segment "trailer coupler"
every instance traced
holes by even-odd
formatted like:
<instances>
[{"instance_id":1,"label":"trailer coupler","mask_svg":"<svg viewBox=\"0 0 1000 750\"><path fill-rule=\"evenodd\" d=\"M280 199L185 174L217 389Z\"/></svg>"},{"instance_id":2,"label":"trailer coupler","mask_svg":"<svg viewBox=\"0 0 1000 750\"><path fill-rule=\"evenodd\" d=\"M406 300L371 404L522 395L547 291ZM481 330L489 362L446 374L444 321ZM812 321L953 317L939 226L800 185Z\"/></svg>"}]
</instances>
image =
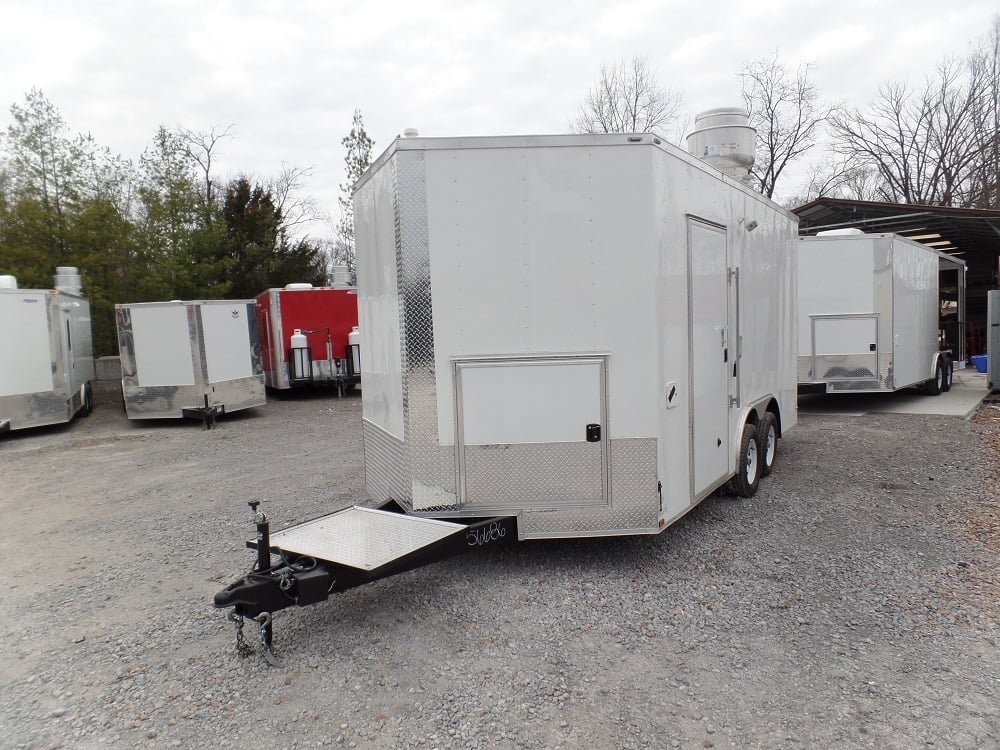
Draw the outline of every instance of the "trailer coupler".
<instances>
[{"instance_id":1,"label":"trailer coupler","mask_svg":"<svg viewBox=\"0 0 1000 750\"><path fill-rule=\"evenodd\" d=\"M283 564L263 572L252 572L229 585L214 595L214 607L219 608L232 607L237 616L254 618L265 613L271 613L293 606L305 606L325 601L329 596L332 576L320 567L299 567Z\"/></svg>"}]
</instances>

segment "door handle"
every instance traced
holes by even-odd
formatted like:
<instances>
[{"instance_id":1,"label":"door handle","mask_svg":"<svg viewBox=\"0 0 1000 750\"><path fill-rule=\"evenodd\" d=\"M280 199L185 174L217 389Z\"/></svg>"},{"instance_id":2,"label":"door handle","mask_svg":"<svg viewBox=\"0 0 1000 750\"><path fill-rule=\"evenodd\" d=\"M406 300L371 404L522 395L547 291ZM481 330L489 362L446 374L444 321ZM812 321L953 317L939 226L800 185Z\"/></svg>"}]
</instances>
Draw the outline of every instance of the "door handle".
<instances>
[{"instance_id":1,"label":"door handle","mask_svg":"<svg viewBox=\"0 0 1000 750\"><path fill-rule=\"evenodd\" d=\"M601 424L588 424L586 427L586 442L601 442Z\"/></svg>"}]
</instances>

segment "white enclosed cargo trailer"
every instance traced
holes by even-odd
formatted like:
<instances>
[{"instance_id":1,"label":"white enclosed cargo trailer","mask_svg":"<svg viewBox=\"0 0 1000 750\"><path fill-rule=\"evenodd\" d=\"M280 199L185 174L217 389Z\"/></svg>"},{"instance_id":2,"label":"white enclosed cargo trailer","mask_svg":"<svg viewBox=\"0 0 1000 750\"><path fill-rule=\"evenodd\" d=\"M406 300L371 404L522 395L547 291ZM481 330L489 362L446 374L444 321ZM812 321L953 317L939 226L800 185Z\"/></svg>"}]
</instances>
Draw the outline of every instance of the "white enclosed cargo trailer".
<instances>
[{"instance_id":1,"label":"white enclosed cargo trailer","mask_svg":"<svg viewBox=\"0 0 1000 750\"><path fill-rule=\"evenodd\" d=\"M520 538L657 533L730 479L751 495L758 479L757 427L770 436L768 456L773 458L774 439L796 422L795 343L795 218L780 207L688 154L650 135L398 139L372 166L356 187L355 206L360 328L372 342L362 352L366 489L375 500L393 500L415 515L440 517L514 514Z\"/></svg>"},{"instance_id":2,"label":"white enclosed cargo trailer","mask_svg":"<svg viewBox=\"0 0 1000 750\"><path fill-rule=\"evenodd\" d=\"M827 392L890 392L919 385L932 396L950 389L955 361L964 359L965 262L897 234L866 234L856 230L847 232L838 231L800 239L798 274L798 380L801 385L822 384Z\"/></svg>"},{"instance_id":3,"label":"white enclosed cargo trailer","mask_svg":"<svg viewBox=\"0 0 1000 750\"><path fill-rule=\"evenodd\" d=\"M13 276L0 276L0 432L68 422L77 414L89 414L93 405L92 382L95 378L89 302L82 296L79 273L75 267L59 267L53 289L19 289Z\"/></svg>"},{"instance_id":4,"label":"white enclosed cargo trailer","mask_svg":"<svg viewBox=\"0 0 1000 750\"><path fill-rule=\"evenodd\" d=\"M122 386L126 412L130 419L147 419L193 417L201 418L209 428L217 415L262 405L266 402L264 380L254 300L209 300L116 304L117 330L122 370Z\"/></svg>"},{"instance_id":5,"label":"white enclosed cargo trailer","mask_svg":"<svg viewBox=\"0 0 1000 750\"><path fill-rule=\"evenodd\" d=\"M318 602L336 592L470 548L514 539L659 533L726 482L748 497L773 463L777 438L796 423L795 276L797 226L795 216L707 164L648 134L426 139L397 139L356 184L354 204L363 389L362 425L367 493L382 509L357 506L271 534L266 516L256 512L258 570L216 594L215 605L259 621L265 646L270 643L271 611Z\"/></svg>"}]
</instances>

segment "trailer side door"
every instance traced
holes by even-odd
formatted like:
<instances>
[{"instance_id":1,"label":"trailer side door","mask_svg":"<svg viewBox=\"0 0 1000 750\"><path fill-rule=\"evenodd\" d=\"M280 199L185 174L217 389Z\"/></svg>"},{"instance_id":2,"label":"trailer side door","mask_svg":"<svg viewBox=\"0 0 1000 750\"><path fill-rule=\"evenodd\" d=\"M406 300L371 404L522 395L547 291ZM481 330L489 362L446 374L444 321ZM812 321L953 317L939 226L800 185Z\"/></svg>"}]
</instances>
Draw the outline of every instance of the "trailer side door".
<instances>
[{"instance_id":1,"label":"trailer side door","mask_svg":"<svg viewBox=\"0 0 1000 750\"><path fill-rule=\"evenodd\" d=\"M688 224L689 352L690 384L690 420L692 497L701 497L729 477L731 446L729 424L731 372L736 354L735 341L730 341L730 292L726 228L691 218Z\"/></svg>"}]
</instances>

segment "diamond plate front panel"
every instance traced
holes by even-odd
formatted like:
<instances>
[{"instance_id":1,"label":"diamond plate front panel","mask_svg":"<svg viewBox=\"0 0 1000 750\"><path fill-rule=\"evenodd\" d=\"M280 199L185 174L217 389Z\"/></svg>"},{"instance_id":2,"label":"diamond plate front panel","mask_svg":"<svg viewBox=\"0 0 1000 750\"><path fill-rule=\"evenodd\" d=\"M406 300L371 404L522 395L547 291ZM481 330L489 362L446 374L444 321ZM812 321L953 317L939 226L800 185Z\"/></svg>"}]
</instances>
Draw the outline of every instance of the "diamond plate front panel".
<instances>
[{"instance_id":1,"label":"diamond plate front panel","mask_svg":"<svg viewBox=\"0 0 1000 750\"><path fill-rule=\"evenodd\" d=\"M428 240L425 167L424 153L420 151L396 152L393 160L394 202L398 287L400 294L400 323L403 375L404 463L413 482L407 500L415 511L453 506L457 503L455 458L453 448L442 448L437 431L437 398L434 359L434 339L429 247Z\"/></svg>"},{"instance_id":2,"label":"diamond plate front panel","mask_svg":"<svg viewBox=\"0 0 1000 750\"><path fill-rule=\"evenodd\" d=\"M11 430L67 422L71 417L76 400L62 392L46 392L44 393L18 394L0 397L0 421L9 421Z\"/></svg>"},{"instance_id":3,"label":"diamond plate front panel","mask_svg":"<svg viewBox=\"0 0 1000 750\"><path fill-rule=\"evenodd\" d=\"M407 510L413 509L408 501L407 478L404 462L404 443L368 420L362 419L362 428L366 490L370 497L379 501L395 500L399 505Z\"/></svg>"},{"instance_id":4,"label":"diamond plate front panel","mask_svg":"<svg viewBox=\"0 0 1000 750\"><path fill-rule=\"evenodd\" d=\"M465 488L463 509L514 509L535 506L553 507L606 505L602 471L602 443L535 443L488 446L465 446Z\"/></svg>"},{"instance_id":5,"label":"diamond plate front panel","mask_svg":"<svg viewBox=\"0 0 1000 750\"><path fill-rule=\"evenodd\" d=\"M372 570L466 529L465 525L408 516L367 508L353 507L300 525L273 533L270 538L272 546L290 552L336 563L363 570Z\"/></svg>"},{"instance_id":6,"label":"diamond plate front panel","mask_svg":"<svg viewBox=\"0 0 1000 750\"><path fill-rule=\"evenodd\" d=\"M209 391L209 403L221 404L227 413L259 406L263 406L266 402L264 375L262 374L211 384Z\"/></svg>"},{"instance_id":7,"label":"diamond plate front panel","mask_svg":"<svg viewBox=\"0 0 1000 750\"><path fill-rule=\"evenodd\" d=\"M518 530L520 538L544 538L657 532L660 512L657 469L657 442L655 438L616 439L610 442L611 505L597 508L571 508L556 511L527 509L518 517Z\"/></svg>"},{"instance_id":8,"label":"diamond plate front panel","mask_svg":"<svg viewBox=\"0 0 1000 750\"><path fill-rule=\"evenodd\" d=\"M204 405L204 388L199 385L171 386L143 386L125 385L122 390L128 419L182 418L184 408L198 408Z\"/></svg>"},{"instance_id":9,"label":"diamond plate front panel","mask_svg":"<svg viewBox=\"0 0 1000 750\"><path fill-rule=\"evenodd\" d=\"M830 391L860 391L891 390L895 387L892 373L893 356L888 353L879 353L876 366L875 355L865 354L851 356L845 355L830 355L811 357L800 357L799 366L799 374L800 382L827 382ZM803 381L803 368L805 368L805 378Z\"/></svg>"}]
</instances>

